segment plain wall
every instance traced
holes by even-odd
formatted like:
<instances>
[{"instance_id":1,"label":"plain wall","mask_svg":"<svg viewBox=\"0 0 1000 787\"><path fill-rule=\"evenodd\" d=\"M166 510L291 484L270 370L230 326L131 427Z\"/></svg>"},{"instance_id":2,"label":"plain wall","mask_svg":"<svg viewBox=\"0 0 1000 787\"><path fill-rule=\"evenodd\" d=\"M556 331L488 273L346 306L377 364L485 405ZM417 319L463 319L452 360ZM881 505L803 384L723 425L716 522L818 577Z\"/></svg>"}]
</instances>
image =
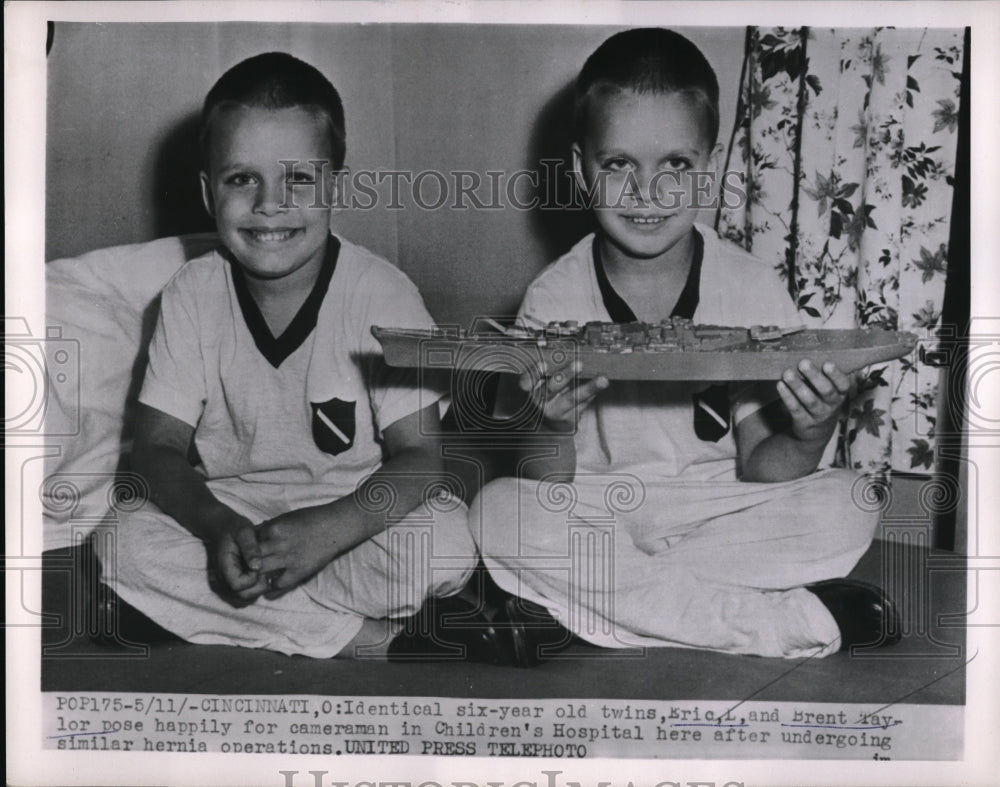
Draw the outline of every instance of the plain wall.
<instances>
[{"instance_id":1,"label":"plain wall","mask_svg":"<svg viewBox=\"0 0 1000 787\"><path fill-rule=\"evenodd\" d=\"M226 69L248 56L271 50L289 51L316 66L333 79L347 108L348 151L355 162L374 169L395 166L391 58L372 54L390 50L390 31L387 27L280 24L61 24L56 25L49 59L47 136L46 257L52 259L106 246L143 241L168 235L211 229L213 225L202 206L198 181L197 118L205 93ZM396 224L370 211L341 216L345 233L383 256L396 256Z\"/></svg>"},{"instance_id":2,"label":"plain wall","mask_svg":"<svg viewBox=\"0 0 1000 787\"><path fill-rule=\"evenodd\" d=\"M586 217L560 210L520 209L509 204L505 192L496 209L455 208L454 170L476 172L486 183L476 192L482 202L491 204L487 171L505 173L497 182L517 182L516 200L526 204L534 194L529 178L513 179L515 171L539 171L539 160L567 156L567 90L589 52L619 28L578 26L261 24L97 24L57 23L48 60L46 258L71 256L97 248L212 228L202 207L197 179L196 118L204 94L227 68L250 55L269 50L288 51L323 70L342 94L347 118L347 163L354 172L441 172L450 191L448 203L437 209L439 179L424 175L423 206L402 187L398 207L391 206L389 178L381 182L378 205L370 209L345 208L334 219L338 232L396 263L415 281L437 321L467 324L476 316L513 313L530 279L586 231ZM744 28L679 28L701 47L717 70L721 88L722 141L727 142L734 114L744 40Z\"/></svg>"}]
</instances>

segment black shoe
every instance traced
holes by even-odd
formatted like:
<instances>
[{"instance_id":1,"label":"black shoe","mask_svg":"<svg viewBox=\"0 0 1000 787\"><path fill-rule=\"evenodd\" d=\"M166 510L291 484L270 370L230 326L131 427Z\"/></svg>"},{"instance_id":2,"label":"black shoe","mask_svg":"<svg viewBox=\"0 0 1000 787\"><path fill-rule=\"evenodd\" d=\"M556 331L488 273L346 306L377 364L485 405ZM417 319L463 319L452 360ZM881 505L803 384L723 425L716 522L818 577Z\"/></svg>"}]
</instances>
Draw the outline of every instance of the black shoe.
<instances>
[{"instance_id":1,"label":"black shoe","mask_svg":"<svg viewBox=\"0 0 1000 787\"><path fill-rule=\"evenodd\" d=\"M455 596L445 598L434 598L426 601L419 613L407 620L404 628L391 642L388 649L388 660L413 662L464 661L507 666L512 663L511 653L481 609Z\"/></svg>"},{"instance_id":2,"label":"black shoe","mask_svg":"<svg viewBox=\"0 0 1000 787\"><path fill-rule=\"evenodd\" d=\"M160 626L137 609L125 602L106 584L100 583L96 589L96 593L89 601L90 619L95 624L91 632L91 640L100 645L119 645L151 644L172 641L179 641L178 637Z\"/></svg>"},{"instance_id":3,"label":"black shoe","mask_svg":"<svg viewBox=\"0 0 1000 787\"><path fill-rule=\"evenodd\" d=\"M841 650L848 650L854 646L880 647L897 643L901 638L901 628L899 614L894 604L879 587L857 580L835 579L807 585L806 589L816 595L832 615L841 632Z\"/></svg>"},{"instance_id":4,"label":"black shoe","mask_svg":"<svg viewBox=\"0 0 1000 787\"><path fill-rule=\"evenodd\" d=\"M557 653L570 645L573 639L572 633L563 627L541 605L510 595L504 603L494 621L496 628L508 642L514 665L520 667L532 667L550 659Z\"/></svg>"}]
</instances>

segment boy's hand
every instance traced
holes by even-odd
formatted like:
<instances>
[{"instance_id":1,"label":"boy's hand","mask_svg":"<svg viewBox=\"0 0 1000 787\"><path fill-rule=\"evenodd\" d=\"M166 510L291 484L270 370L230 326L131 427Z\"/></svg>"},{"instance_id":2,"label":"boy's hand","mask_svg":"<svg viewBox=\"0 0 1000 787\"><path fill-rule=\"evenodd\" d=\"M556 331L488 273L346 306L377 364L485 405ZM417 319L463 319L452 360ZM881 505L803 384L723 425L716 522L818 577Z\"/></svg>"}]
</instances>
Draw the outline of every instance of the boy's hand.
<instances>
[{"instance_id":1,"label":"boy's hand","mask_svg":"<svg viewBox=\"0 0 1000 787\"><path fill-rule=\"evenodd\" d=\"M536 405L541 409L544 421L557 431L571 431L575 425L578 416L609 383L608 378L601 376L587 380L581 380L578 375L582 367L579 361L568 361L567 363L549 370L543 361L535 373L525 372L519 377L519 388L536 396Z\"/></svg>"},{"instance_id":2,"label":"boy's hand","mask_svg":"<svg viewBox=\"0 0 1000 787\"><path fill-rule=\"evenodd\" d=\"M828 362L818 369L808 359L799 363L797 370L786 370L777 385L777 390L792 419L790 434L802 442L824 442L829 439L844 401L850 390L851 381L834 363Z\"/></svg>"},{"instance_id":3,"label":"boy's hand","mask_svg":"<svg viewBox=\"0 0 1000 787\"><path fill-rule=\"evenodd\" d=\"M256 530L249 520L240 517L236 517L223 528L210 547L216 575L221 579L227 589L242 601L253 601L268 589L261 572L262 560L257 538Z\"/></svg>"},{"instance_id":4,"label":"boy's hand","mask_svg":"<svg viewBox=\"0 0 1000 787\"><path fill-rule=\"evenodd\" d=\"M258 530L258 541L262 559L260 572L266 583L265 598L275 598L303 583L324 568L335 556L331 551L330 521L328 517L310 515L304 510L288 512L261 524Z\"/></svg>"}]
</instances>

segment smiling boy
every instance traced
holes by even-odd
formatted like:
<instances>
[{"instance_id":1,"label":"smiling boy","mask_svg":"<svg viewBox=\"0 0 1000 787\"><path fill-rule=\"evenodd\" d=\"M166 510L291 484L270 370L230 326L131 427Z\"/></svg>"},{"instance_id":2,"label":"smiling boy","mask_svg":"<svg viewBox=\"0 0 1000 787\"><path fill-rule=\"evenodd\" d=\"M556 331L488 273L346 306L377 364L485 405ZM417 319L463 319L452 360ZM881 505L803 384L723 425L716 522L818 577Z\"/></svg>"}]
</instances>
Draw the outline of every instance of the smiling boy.
<instances>
[{"instance_id":1,"label":"smiling boy","mask_svg":"<svg viewBox=\"0 0 1000 787\"><path fill-rule=\"evenodd\" d=\"M843 579L870 544L877 519L852 504L852 472L817 469L851 382L835 365L802 364L775 385L711 386L694 382L636 382L578 379L572 365L523 374L519 383L539 411L540 435L522 455L520 478L497 480L486 487L471 508L470 523L492 577L506 591L529 601L506 600L506 617L526 625L514 631L524 665L568 643L566 631L545 624L550 615L577 636L605 647L672 645L769 656L823 656L852 645L883 644L899 637L895 609L878 588ZM574 161L580 186L590 198L598 229L538 275L524 297L518 320L529 326L564 320L655 323L676 316L722 325L798 324L795 310L773 270L694 221L704 178L718 174L718 84L702 53L682 35L662 29L642 29L613 35L588 59L577 80ZM516 413L521 406L502 397L501 407Z\"/></svg>"},{"instance_id":2,"label":"smiling boy","mask_svg":"<svg viewBox=\"0 0 1000 787\"><path fill-rule=\"evenodd\" d=\"M206 208L215 217L222 246L184 266L165 288L141 394L132 465L149 484L151 503L119 523L117 567L103 577L123 601L177 636L196 643L243 645L317 657L385 652L399 618L415 614L427 597L455 594L470 576L475 560L463 503L427 493L441 485L442 463L435 435L440 391L418 385L415 375L387 367L369 329L374 323L426 327L433 323L412 283L392 265L329 232L345 150L344 112L337 91L318 70L284 53L267 53L239 63L222 76L206 97L202 114L202 190ZM431 567L431 552L449 556L445 567ZM391 489L392 511L376 503Z\"/></svg>"}]
</instances>

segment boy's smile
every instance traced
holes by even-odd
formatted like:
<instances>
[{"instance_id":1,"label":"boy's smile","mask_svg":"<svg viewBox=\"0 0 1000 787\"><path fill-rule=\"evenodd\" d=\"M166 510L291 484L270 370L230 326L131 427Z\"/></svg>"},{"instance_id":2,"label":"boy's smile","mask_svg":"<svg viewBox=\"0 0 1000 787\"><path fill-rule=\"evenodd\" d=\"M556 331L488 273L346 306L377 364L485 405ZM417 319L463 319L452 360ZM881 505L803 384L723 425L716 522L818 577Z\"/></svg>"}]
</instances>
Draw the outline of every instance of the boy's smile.
<instances>
[{"instance_id":1,"label":"boy's smile","mask_svg":"<svg viewBox=\"0 0 1000 787\"><path fill-rule=\"evenodd\" d=\"M692 99L680 93L660 94L641 94L628 90L618 90L592 99L584 141L573 147L575 168L582 180L581 186L595 195L595 215L606 242L625 258L651 260L666 255L689 237L695 217L696 193L699 183L695 173L715 173L719 146L712 147L707 140L701 111Z\"/></svg>"},{"instance_id":2,"label":"boy's smile","mask_svg":"<svg viewBox=\"0 0 1000 787\"><path fill-rule=\"evenodd\" d=\"M240 106L221 110L212 121L208 171L201 174L203 196L208 210L215 217L221 238L251 279L278 280L294 289L311 287L322 264L329 230L330 209L335 195L335 177L329 166L330 147L327 124L321 115L299 107L275 110Z\"/></svg>"}]
</instances>

